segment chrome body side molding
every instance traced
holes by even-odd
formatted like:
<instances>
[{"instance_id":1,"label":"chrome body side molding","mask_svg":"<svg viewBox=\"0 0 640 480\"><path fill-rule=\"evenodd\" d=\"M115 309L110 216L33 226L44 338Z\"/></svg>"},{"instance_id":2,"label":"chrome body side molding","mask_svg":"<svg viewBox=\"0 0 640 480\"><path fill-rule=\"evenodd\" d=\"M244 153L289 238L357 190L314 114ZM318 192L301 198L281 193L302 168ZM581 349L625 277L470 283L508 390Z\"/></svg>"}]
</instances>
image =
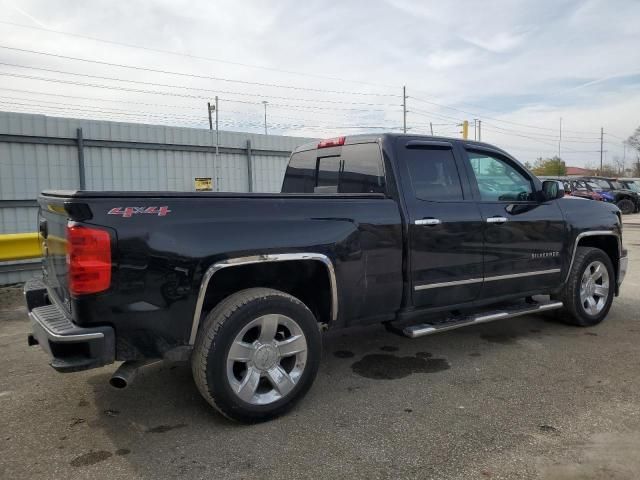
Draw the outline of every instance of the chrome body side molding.
<instances>
[{"instance_id":1,"label":"chrome body side molding","mask_svg":"<svg viewBox=\"0 0 640 480\"><path fill-rule=\"evenodd\" d=\"M459 281L443 282L435 283L418 285L414 287L414 290L417 291L436 288L448 287L453 286L470 284L483 282L483 278L470 278L472 279L457 280Z\"/></svg>"},{"instance_id":2,"label":"chrome body side molding","mask_svg":"<svg viewBox=\"0 0 640 480\"><path fill-rule=\"evenodd\" d=\"M560 268L554 269L538 270L534 271L526 272L511 274L495 276L485 277L483 281L496 281L510 279L526 277L531 276L553 274L562 272Z\"/></svg>"},{"instance_id":3,"label":"chrome body side molding","mask_svg":"<svg viewBox=\"0 0 640 480\"><path fill-rule=\"evenodd\" d=\"M504 275L460 280L448 282L443 282L418 285L413 288L417 291L428 289L448 287L475 283L495 281L540 275L560 273L561 269L553 269L541 270L526 272Z\"/></svg>"},{"instance_id":4,"label":"chrome body side molding","mask_svg":"<svg viewBox=\"0 0 640 480\"><path fill-rule=\"evenodd\" d=\"M207 269L202 279L200 286L193 318L191 333L189 343L191 346L195 343L205 298L209 284L214 274L223 269L238 266L267 262L276 262L291 261L310 260L322 262L325 266L329 275L329 279L331 292L331 320L336 321L338 313L338 301L337 284L335 270L333 263L326 255L317 253L286 253L282 254L269 254L232 258L220 261L214 264Z\"/></svg>"}]
</instances>

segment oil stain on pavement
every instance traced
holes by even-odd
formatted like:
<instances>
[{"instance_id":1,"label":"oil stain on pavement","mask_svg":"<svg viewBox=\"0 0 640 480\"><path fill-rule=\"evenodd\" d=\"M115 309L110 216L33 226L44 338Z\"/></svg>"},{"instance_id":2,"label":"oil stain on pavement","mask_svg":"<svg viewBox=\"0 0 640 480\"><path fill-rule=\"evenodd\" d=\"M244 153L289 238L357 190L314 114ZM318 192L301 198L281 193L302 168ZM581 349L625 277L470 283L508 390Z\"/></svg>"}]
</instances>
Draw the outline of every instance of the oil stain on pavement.
<instances>
[{"instance_id":1,"label":"oil stain on pavement","mask_svg":"<svg viewBox=\"0 0 640 480\"><path fill-rule=\"evenodd\" d=\"M165 433L172 430L177 429L183 428L187 426L186 424L178 424L176 425L161 425L151 428L146 431L146 433Z\"/></svg>"},{"instance_id":2,"label":"oil stain on pavement","mask_svg":"<svg viewBox=\"0 0 640 480\"><path fill-rule=\"evenodd\" d=\"M360 360L353 363L352 368L353 372L363 377L380 380L387 380L403 378L412 374L423 373L434 373L449 369L450 365L446 359L442 358L425 358L421 356L405 357L383 354L371 354L365 356Z\"/></svg>"},{"instance_id":3,"label":"oil stain on pavement","mask_svg":"<svg viewBox=\"0 0 640 480\"><path fill-rule=\"evenodd\" d=\"M337 350L339 351L335 351L334 354L335 357L343 359L350 358L354 357L354 353L350 351L346 350Z\"/></svg>"},{"instance_id":4,"label":"oil stain on pavement","mask_svg":"<svg viewBox=\"0 0 640 480\"><path fill-rule=\"evenodd\" d=\"M74 467L79 467L92 465L98 463L107 459L111 457L113 453L106 451L91 451L75 458L71 460L70 465Z\"/></svg>"}]
</instances>

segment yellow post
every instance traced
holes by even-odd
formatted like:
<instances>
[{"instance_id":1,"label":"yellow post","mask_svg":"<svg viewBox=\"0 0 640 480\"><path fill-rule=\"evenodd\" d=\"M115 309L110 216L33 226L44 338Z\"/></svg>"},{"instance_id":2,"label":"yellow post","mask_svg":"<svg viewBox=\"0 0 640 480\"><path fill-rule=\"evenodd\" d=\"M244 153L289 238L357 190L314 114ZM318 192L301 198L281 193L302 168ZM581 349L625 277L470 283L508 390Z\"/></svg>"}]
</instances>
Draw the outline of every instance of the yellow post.
<instances>
[{"instance_id":1,"label":"yellow post","mask_svg":"<svg viewBox=\"0 0 640 480\"><path fill-rule=\"evenodd\" d=\"M466 120L465 119L462 125L463 129L462 131L463 139L468 139L468 134L469 122Z\"/></svg>"},{"instance_id":2,"label":"yellow post","mask_svg":"<svg viewBox=\"0 0 640 480\"><path fill-rule=\"evenodd\" d=\"M16 234L4 234L0 235L0 261L22 260L41 257L42 253L38 233L20 233Z\"/></svg>"}]
</instances>

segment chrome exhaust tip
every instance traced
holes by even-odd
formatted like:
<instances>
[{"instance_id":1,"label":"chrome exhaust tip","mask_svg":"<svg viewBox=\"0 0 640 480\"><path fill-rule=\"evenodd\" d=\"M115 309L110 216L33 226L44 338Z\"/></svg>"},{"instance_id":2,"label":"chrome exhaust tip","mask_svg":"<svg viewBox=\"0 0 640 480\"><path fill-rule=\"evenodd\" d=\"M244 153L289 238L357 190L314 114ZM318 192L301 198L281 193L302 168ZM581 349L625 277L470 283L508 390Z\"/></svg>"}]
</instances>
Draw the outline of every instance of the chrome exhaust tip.
<instances>
[{"instance_id":1,"label":"chrome exhaust tip","mask_svg":"<svg viewBox=\"0 0 640 480\"><path fill-rule=\"evenodd\" d=\"M109 384L116 389L125 389L133 382L139 371L144 366L161 361L162 360L138 360L134 361L126 361L120 365L118 369L114 373L109 380Z\"/></svg>"}]
</instances>

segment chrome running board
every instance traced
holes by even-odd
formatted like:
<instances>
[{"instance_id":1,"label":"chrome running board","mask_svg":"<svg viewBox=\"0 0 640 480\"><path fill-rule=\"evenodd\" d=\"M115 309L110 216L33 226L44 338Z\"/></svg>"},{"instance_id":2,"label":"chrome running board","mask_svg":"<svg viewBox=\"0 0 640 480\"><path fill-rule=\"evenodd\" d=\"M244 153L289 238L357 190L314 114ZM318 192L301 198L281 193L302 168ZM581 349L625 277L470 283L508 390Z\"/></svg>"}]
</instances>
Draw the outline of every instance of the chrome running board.
<instances>
[{"instance_id":1,"label":"chrome running board","mask_svg":"<svg viewBox=\"0 0 640 480\"><path fill-rule=\"evenodd\" d=\"M546 303L529 303L507 306L499 309L481 312L467 316L453 317L443 322L430 324L426 323L408 326L403 329L401 333L410 338L415 338L455 329L467 326L491 322L497 320L509 318L563 308L563 303L554 301Z\"/></svg>"}]
</instances>

